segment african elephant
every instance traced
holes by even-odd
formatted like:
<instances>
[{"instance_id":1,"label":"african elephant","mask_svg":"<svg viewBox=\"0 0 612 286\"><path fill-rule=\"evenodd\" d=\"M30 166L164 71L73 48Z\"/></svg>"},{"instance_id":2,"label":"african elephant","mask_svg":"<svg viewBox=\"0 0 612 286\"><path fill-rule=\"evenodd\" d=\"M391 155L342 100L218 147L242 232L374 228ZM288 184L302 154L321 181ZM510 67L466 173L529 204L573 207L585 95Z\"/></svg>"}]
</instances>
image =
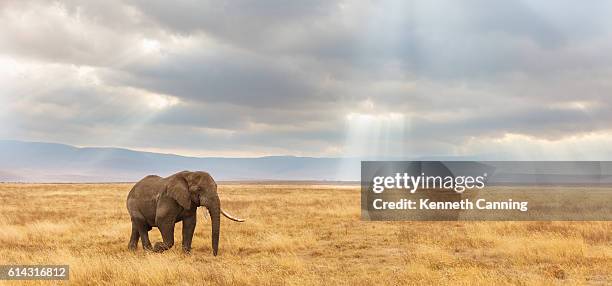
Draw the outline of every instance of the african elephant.
<instances>
[{"instance_id":1,"label":"african elephant","mask_svg":"<svg viewBox=\"0 0 612 286\"><path fill-rule=\"evenodd\" d=\"M127 197L127 206L132 222L132 229L131 236L128 246L129 250L135 250L140 237L145 250L152 250L156 252L162 252L174 246L174 228L176 222L182 221L182 246L184 251L190 253L192 240L196 224L196 215L197 207L203 206L208 209L212 223L212 244L213 254L217 256L220 230L220 218L221 214L234 221L243 222L244 220L235 218L221 209L220 202L217 192L217 184L207 172L195 172L183 171L165 178L154 175L147 176L134 185ZM152 247L147 232L155 226L159 228L164 242L158 242Z\"/></svg>"}]
</instances>

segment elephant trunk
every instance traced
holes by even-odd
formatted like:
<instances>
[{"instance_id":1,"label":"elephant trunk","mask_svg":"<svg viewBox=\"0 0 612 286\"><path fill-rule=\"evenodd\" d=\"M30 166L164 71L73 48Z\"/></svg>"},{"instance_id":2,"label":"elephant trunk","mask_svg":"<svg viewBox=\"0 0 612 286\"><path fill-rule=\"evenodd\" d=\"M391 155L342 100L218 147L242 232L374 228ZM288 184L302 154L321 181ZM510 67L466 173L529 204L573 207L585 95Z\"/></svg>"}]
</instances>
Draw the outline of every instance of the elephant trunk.
<instances>
[{"instance_id":1,"label":"elephant trunk","mask_svg":"<svg viewBox=\"0 0 612 286\"><path fill-rule=\"evenodd\" d=\"M220 202L217 196L216 201L212 203L207 207L210 215L212 224L211 223L212 229L211 235L213 254L215 256L217 256L218 250L220 231Z\"/></svg>"}]
</instances>

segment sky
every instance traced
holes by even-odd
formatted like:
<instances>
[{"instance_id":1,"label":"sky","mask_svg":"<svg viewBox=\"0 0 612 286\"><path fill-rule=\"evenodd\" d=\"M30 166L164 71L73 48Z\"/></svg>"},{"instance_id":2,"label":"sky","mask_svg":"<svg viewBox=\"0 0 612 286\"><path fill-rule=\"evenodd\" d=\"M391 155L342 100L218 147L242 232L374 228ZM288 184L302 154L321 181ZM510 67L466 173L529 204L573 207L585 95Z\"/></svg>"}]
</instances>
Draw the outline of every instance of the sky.
<instances>
[{"instance_id":1,"label":"sky","mask_svg":"<svg viewBox=\"0 0 612 286\"><path fill-rule=\"evenodd\" d=\"M488 1L484 0L446 1L150 1L9 1L0 1L0 139L53 142L82 146L109 146L194 156L251 157L277 155L328 157L390 157L487 155L515 159L612 160L612 36L612 3L608 1Z\"/></svg>"}]
</instances>

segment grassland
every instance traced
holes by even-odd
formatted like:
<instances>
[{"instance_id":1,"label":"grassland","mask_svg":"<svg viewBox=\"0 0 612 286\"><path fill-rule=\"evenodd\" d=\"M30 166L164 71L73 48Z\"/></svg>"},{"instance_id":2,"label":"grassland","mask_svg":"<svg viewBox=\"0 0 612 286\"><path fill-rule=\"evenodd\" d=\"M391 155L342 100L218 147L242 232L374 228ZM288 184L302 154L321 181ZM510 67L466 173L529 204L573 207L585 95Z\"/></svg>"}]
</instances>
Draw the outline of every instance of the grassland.
<instances>
[{"instance_id":1,"label":"grassland","mask_svg":"<svg viewBox=\"0 0 612 286\"><path fill-rule=\"evenodd\" d=\"M550 284L612 284L612 222L366 222L360 220L360 200L358 186L232 184L220 185L220 197L224 208L239 216L247 218L247 222L239 224L222 218L220 249L219 257L212 257L210 245L210 223L200 211L191 255L184 255L178 247L162 254L146 253L140 248L135 254L126 250L131 227L125 205L125 199L131 184L0 184L0 264L70 264L70 284L113 285L191 285L195 284L250 285L343 285L480 284L484 285L497 284L543 285ZM156 228L151 231L151 242L162 240ZM180 222L177 226L176 239L180 243ZM36 281L27 284L68 283ZM3 281L8 285L21 284L25 282Z\"/></svg>"}]
</instances>

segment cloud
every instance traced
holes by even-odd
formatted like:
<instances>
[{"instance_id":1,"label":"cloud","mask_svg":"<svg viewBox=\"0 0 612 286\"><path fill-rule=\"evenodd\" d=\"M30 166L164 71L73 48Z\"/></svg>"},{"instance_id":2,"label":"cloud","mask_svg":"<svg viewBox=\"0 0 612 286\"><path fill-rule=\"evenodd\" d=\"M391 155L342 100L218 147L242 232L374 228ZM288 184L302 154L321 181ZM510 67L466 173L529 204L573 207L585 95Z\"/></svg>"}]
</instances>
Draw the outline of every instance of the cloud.
<instances>
[{"instance_id":1,"label":"cloud","mask_svg":"<svg viewBox=\"0 0 612 286\"><path fill-rule=\"evenodd\" d=\"M122 70L127 73L115 77L111 74L111 80L118 84L136 86L179 96L188 99L209 102L219 102L232 103L257 107L265 107L275 104L285 105L298 104L305 108L311 102L300 100L312 96L316 93L315 87L317 83L309 81L309 76L287 64L263 58L251 54L233 53L217 49L213 51L193 52L188 54L170 55L166 56L154 65L149 64L125 66Z\"/></svg>"},{"instance_id":2,"label":"cloud","mask_svg":"<svg viewBox=\"0 0 612 286\"><path fill-rule=\"evenodd\" d=\"M612 21L609 17L612 7L607 1L594 1L582 6L571 1L557 1L492 3L476 0L459 4L454 1L388 1L376 2L312 1L306 2L130 1L99 2L63 1L5 1L0 6L0 66L2 138L51 141L80 145L103 145L210 155L286 154L323 156L460 154L479 151L474 142L481 140L508 149L505 138L527 138L520 144L543 145L547 142L569 142L575 147L583 137L589 149L612 129L609 111L612 69ZM369 146L387 145L386 150L361 150L362 154L352 154L348 137ZM375 120L367 124L346 120L349 113ZM384 122L384 114L401 114L401 122Z\"/></svg>"}]
</instances>

